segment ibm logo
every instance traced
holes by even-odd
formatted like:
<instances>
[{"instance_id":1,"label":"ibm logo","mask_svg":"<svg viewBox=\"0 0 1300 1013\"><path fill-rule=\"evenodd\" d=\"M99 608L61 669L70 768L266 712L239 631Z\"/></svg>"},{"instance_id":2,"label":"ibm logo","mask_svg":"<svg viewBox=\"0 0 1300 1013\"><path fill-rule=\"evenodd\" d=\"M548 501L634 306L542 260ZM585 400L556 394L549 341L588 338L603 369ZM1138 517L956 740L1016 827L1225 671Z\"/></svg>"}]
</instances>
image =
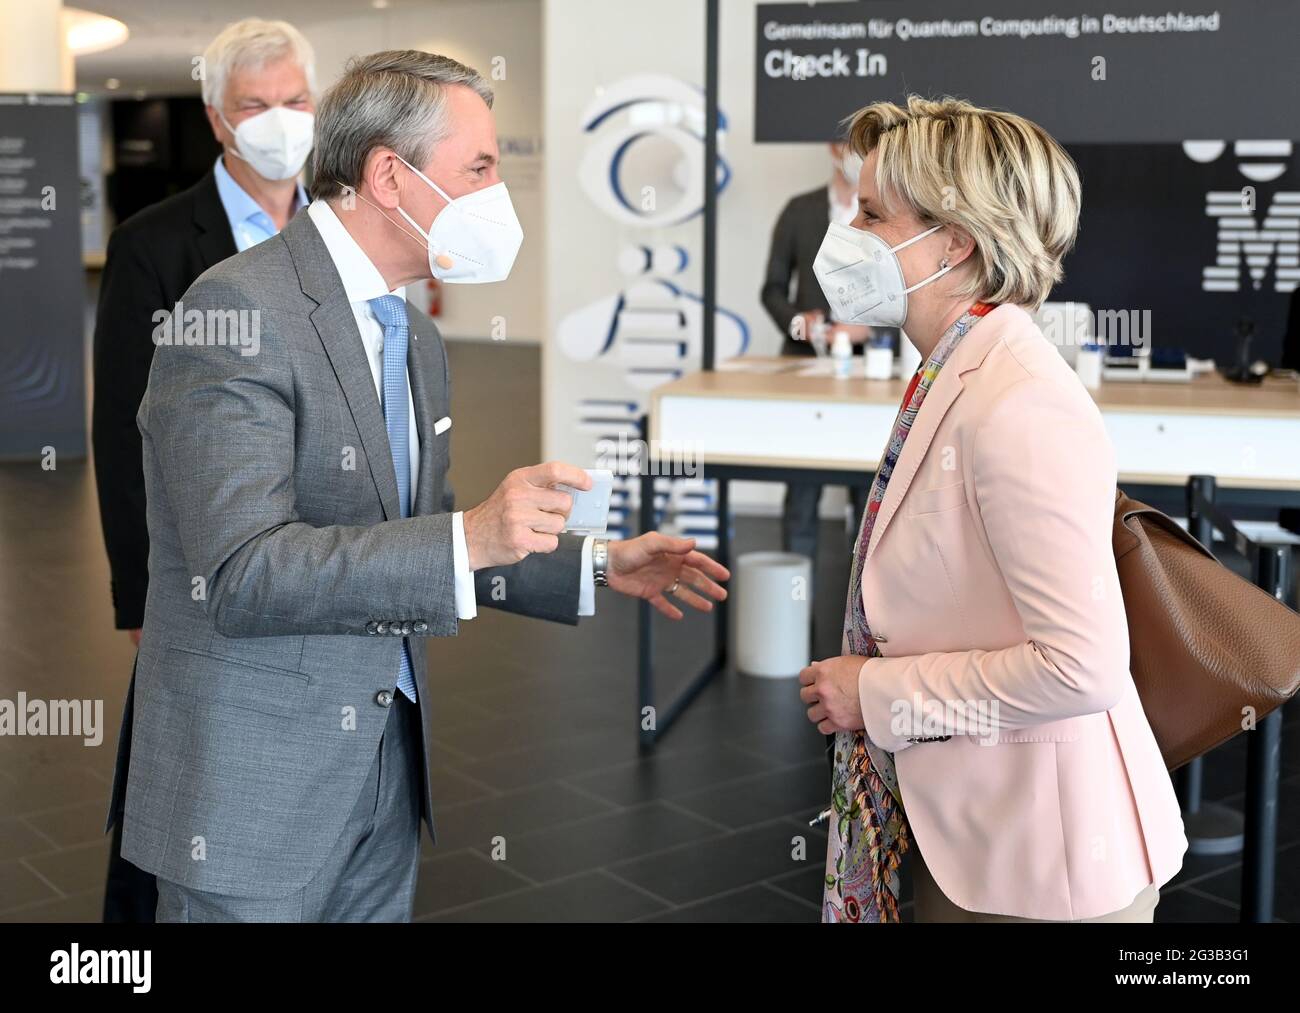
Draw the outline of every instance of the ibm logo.
<instances>
[{"instance_id":1,"label":"ibm logo","mask_svg":"<svg viewBox=\"0 0 1300 1013\"><path fill-rule=\"evenodd\" d=\"M1239 174L1250 182L1237 191L1209 191L1206 196L1206 215L1218 222L1215 263L1202 268L1202 290L1208 292L1237 292L1241 287L1243 269L1248 275L1253 289L1263 288L1270 264L1274 265L1274 289L1280 293L1292 292L1300 281L1300 191L1278 191L1273 194L1262 221L1257 216L1255 183L1271 182L1287 172L1293 142L1280 140L1246 140L1232 144ZM1205 163L1216 160L1227 147L1223 141L1185 141L1184 152L1195 161Z\"/></svg>"}]
</instances>

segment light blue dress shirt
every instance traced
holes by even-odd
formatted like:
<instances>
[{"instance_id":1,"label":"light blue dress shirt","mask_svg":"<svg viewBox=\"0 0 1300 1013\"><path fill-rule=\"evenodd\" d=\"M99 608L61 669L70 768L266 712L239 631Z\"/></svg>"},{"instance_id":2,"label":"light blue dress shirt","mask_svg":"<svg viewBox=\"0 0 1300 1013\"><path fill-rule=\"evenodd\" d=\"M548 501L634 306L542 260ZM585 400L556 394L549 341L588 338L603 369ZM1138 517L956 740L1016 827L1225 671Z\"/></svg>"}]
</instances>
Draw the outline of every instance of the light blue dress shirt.
<instances>
[{"instance_id":1,"label":"light blue dress shirt","mask_svg":"<svg viewBox=\"0 0 1300 1013\"><path fill-rule=\"evenodd\" d=\"M383 400L384 344L383 329L369 300L390 293L389 285L325 200L316 200L309 205L307 214L316 228L337 270L356 322L370 368L379 404ZM455 599L459 619L466 620L477 617L476 591L465 540L462 511L453 512L453 558L455 570ZM595 615L595 588L592 567L592 536L584 538L581 554L578 616ZM408 380L408 433L410 456L411 495L417 492L421 444ZM392 291L404 293L404 288Z\"/></svg>"},{"instance_id":2,"label":"light blue dress shirt","mask_svg":"<svg viewBox=\"0 0 1300 1013\"><path fill-rule=\"evenodd\" d=\"M270 217L234 179L224 165L223 156L218 156L214 170L215 179L220 199L230 224L237 250L241 252L276 235L278 231ZM306 191L299 181L293 212L306 207L308 202Z\"/></svg>"}]
</instances>

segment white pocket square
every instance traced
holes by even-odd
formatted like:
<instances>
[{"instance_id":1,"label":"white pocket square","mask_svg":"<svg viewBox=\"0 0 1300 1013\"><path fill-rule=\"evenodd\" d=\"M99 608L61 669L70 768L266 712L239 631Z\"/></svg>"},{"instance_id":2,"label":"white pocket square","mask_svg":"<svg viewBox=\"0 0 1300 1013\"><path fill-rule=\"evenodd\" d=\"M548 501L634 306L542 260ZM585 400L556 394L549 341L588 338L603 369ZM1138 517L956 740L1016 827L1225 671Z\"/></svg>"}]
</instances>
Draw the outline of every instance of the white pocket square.
<instances>
[{"instance_id":1,"label":"white pocket square","mask_svg":"<svg viewBox=\"0 0 1300 1013\"><path fill-rule=\"evenodd\" d=\"M434 431L434 435L440 435L450 428L452 421L450 417L443 417L435 422Z\"/></svg>"}]
</instances>

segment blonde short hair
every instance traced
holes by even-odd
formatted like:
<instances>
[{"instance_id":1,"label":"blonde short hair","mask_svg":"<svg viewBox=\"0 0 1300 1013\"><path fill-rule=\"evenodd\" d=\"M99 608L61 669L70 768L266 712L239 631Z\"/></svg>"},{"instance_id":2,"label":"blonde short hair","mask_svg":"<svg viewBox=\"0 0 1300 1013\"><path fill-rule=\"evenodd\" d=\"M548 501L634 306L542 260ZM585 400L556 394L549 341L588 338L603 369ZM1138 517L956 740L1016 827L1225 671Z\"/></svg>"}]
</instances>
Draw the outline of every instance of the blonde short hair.
<instances>
[{"instance_id":1,"label":"blonde short hair","mask_svg":"<svg viewBox=\"0 0 1300 1013\"><path fill-rule=\"evenodd\" d=\"M285 21L269 21L256 18L249 18L227 25L211 42L202 56L202 97L205 105L222 108L228 78L237 69L258 69L283 57L291 57L302 67L312 94L316 91L314 52L309 42L294 26Z\"/></svg>"},{"instance_id":2,"label":"blonde short hair","mask_svg":"<svg viewBox=\"0 0 1300 1013\"><path fill-rule=\"evenodd\" d=\"M1073 246L1077 235L1081 196L1077 168L1068 153L1040 126L1015 114L981 108L953 97L931 100L912 95L904 108L890 102L877 102L860 109L848 119L847 140L852 150L865 158L874 149L877 153L876 183L887 210L901 199L923 223L959 226L974 239L974 276L964 296L1038 309L1063 275L1060 262Z\"/></svg>"}]
</instances>

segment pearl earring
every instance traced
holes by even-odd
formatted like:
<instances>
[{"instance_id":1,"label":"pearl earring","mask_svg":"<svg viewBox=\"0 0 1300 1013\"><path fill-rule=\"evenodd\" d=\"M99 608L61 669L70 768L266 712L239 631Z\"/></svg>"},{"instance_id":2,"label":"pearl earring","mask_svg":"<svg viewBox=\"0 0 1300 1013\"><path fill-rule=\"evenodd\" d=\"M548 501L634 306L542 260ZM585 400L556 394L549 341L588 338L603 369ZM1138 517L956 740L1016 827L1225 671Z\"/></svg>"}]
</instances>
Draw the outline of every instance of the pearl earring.
<instances>
[{"instance_id":1,"label":"pearl earring","mask_svg":"<svg viewBox=\"0 0 1300 1013\"><path fill-rule=\"evenodd\" d=\"M941 261L940 268L943 269L947 269L949 266L949 258L945 258Z\"/></svg>"}]
</instances>

